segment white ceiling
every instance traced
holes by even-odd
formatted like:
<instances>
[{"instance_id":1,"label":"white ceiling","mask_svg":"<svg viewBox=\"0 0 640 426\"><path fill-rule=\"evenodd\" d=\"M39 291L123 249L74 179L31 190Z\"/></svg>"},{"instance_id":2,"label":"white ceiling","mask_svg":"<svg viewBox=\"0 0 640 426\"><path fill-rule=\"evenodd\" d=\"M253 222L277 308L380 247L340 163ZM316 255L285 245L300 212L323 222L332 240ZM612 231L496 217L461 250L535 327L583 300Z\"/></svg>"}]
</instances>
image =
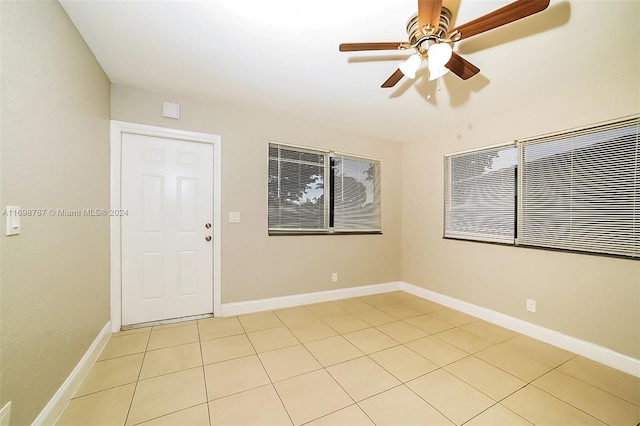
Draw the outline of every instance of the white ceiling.
<instances>
[{"instance_id":1,"label":"white ceiling","mask_svg":"<svg viewBox=\"0 0 640 426\"><path fill-rule=\"evenodd\" d=\"M548 9L536 15L456 44L454 50L481 69L481 73L464 82L450 72L438 82L427 83L424 73L415 80L403 79L394 89L380 89L381 84L409 54L400 52L369 52L343 53L338 51L338 43L365 41L406 41L406 21L417 11L417 0L268 0L146 1L83 1L61 0L62 5L86 41L112 82L191 97L222 100L279 110L331 126L399 141L423 140L425 129L436 125L453 124L521 102L536 102L548 91L559 89L569 79L581 76L557 72L575 64L593 63L593 51L583 48L594 27L614 30L616 11L606 12L603 5L612 1L552 1ZM461 24L505 5L510 1L445 0L444 4L457 11L453 24Z\"/></svg>"}]
</instances>

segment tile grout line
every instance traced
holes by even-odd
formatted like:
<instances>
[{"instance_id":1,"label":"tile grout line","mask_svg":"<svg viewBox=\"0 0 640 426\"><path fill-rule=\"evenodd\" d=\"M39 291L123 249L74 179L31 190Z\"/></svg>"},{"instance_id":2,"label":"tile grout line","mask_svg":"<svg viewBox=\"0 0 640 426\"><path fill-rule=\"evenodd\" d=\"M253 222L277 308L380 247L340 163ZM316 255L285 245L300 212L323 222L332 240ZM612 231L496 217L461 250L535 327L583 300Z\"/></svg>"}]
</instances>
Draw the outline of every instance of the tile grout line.
<instances>
[{"instance_id":1,"label":"tile grout line","mask_svg":"<svg viewBox=\"0 0 640 426\"><path fill-rule=\"evenodd\" d=\"M376 360L371 357L372 354L378 353L383 351L401 346L404 346L404 343L398 341L393 337L378 328L378 326L392 323L401 322L411 325L411 324L405 321L405 319L397 317L397 316L385 311L382 307L378 307L371 305L374 307L371 309L376 309L381 311L397 319L396 320L385 323L374 325L367 321L362 319L351 313L349 314L359 319L369 326L363 329L370 328L376 330L392 340L397 343L397 344L390 347L381 349L370 353L363 352L363 355L356 358L350 360L346 360L333 365L332 366L346 363L354 360L355 359L367 358L373 362L394 378L398 380L399 384L390 388L369 396L361 401L366 400L403 385L413 392L406 384L406 383L394 375L383 366L379 364ZM364 410L360 407L359 402L354 400L353 398L347 391L333 376L326 366L322 366L325 370L333 379L354 402L363 413L375 424L375 423ZM322 318L319 318L322 322L326 324L337 332L339 336L345 339L353 345L353 343L346 339L342 333L334 328L329 324ZM403 303L394 303L384 306L390 306ZM421 354L416 354L423 358L425 358ZM332 413L329 413L319 418L321 418L326 416ZM432 372L437 370L441 368L439 366L436 370L430 371ZM425 373L424 375L418 376L421 377L429 373ZM352 332L361 331L359 330L355 330ZM431 406L426 400L425 402ZM416 395L423 400L419 395ZM430 334L426 334L428 335L422 337L426 337ZM413 340L419 340L419 338ZM362 351L359 347L358 349ZM445 415L444 417L448 419ZM318 362L320 361L316 359ZM432 406L434 409L436 408ZM340 410L336 410L335 412Z\"/></svg>"},{"instance_id":2,"label":"tile grout line","mask_svg":"<svg viewBox=\"0 0 640 426\"><path fill-rule=\"evenodd\" d=\"M525 385L519 388L505 397L497 401L489 395L488 395L481 390L476 388L475 386L445 369L445 367L466 358L473 357L480 360L480 361L485 362L474 356L475 353L470 353L465 350L445 341L436 335L444 331L448 331L458 329L462 329L462 327L469 323L467 323L456 326L451 324L452 326L451 328L439 332L428 334L422 338L427 337L432 336L459 349L468 354L464 357L441 366L436 364L431 361L426 357L418 353L404 343L400 343L400 344L392 347L403 346L430 362L437 366L438 368L413 378L411 380L403 381L397 378L398 380L420 398L453 423L455 424L455 422L423 398L414 391L406 384L409 382L420 378L428 375L436 371L441 370L453 376L467 385L489 398L493 402L490 406L483 410L464 422L463 424L468 422L482 413L499 404L503 400L507 397L518 391L522 389L528 385L525 381ZM387 348L379 351L373 352L370 354L366 354L369 358L386 371L393 376L391 372L386 369L374 359L371 356L371 354L378 353L391 348ZM389 337L393 339L393 337L387 334L382 330L378 330L385 334ZM483 337L470 332L470 333L483 339L488 340ZM418 338L405 343L410 343L417 340L422 339ZM517 378L506 371L505 373ZM492 345L499 344L492 341ZM427 333L427 331L420 329ZM493 365L488 363L486 364Z\"/></svg>"},{"instance_id":3,"label":"tile grout line","mask_svg":"<svg viewBox=\"0 0 640 426\"><path fill-rule=\"evenodd\" d=\"M592 414L587 412L571 403L535 385L533 382L547 375L556 370L565 364L577 357L579 355L574 355L574 356L555 367L531 381L527 386L531 386L557 400L568 405L585 414L605 424L607 424L604 420L599 418ZM602 389L589 383L583 381L570 375L569 376L583 383L624 401L625 400Z\"/></svg>"},{"instance_id":4,"label":"tile grout line","mask_svg":"<svg viewBox=\"0 0 640 426\"><path fill-rule=\"evenodd\" d=\"M306 346L303 342L299 341L305 349L318 363L322 367L319 369L314 371L324 370L327 375L338 385L353 402L354 403L331 412L314 419L309 420L306 424L327 416L350 406L355 405L375 424L371 418L367 414L358 404L358 403L334 377L330 372L327 367L322 364L316 357ZM336 332L338 337L339 335L353 345L349 340L343 337L342 333L330 326L332 325L326 323L323 319L318 317L314 314L316 318ZM324 338L313 340L306 343L309 343L326 339L337 336L329 336ZM331 366L337 365L354 360L352 359L340 362ZM363 355L353 359L358 359L368 356L364 351ZM308 373L304 373L292 377L297 377ZM284 325L293 333L287 324ZM374 326L370 326L371 329Z\"/></svg>"},{"instance_id":5,"label":"tile grout line","mask_svg":"<svg viewBox=\"0 0 640 426\"><path fill-rule=\"evenodd\" d=\"M304 342L300 341L296 335L293 332L286 323L283 323L286 328L296 337L302 346L316 361L320 366L321 368L312 371L317 371L324 370L331 378L344 392L354 403L328 413L304 423L304 425L327 416L354 405L363 413L375 426L375 423L371 417L362 409L358 403L340 383L335 378L328 369L328 367L324 366L320 361L307 347ZM371 358L367 353L361 351L362 355L355 358L339 362L335 364L328 366L331 367L358 359L364 358L366 357L372 360L376 365L380 365L376 361ZM335 329L321 318L311 312L318 320L332 329L341 337L353 345L349 340L345 338L341 332ZM404 384L401 380L397 379L401 382L398 385L386 390L379 392L364 399L363 401L367 399L371 398L375 396L388 391ZM305 343L310 343L331 338L337 336L330 336L322 338L313 340ZM305 374L308 374L309 372L296 375L282 380L287 380L295 377L299 377ZM365 321L365 322L369 327L364 328L372 328L376 329L376 327ZM392 346L395 347L401 345L401 343L397 345ZM304 305L301 307L305 307L309 305ZM372 309L380 309L375 307ZM391 336L387 336L394 340ZM360 350L357 346L353 346ZM395 376L389 372L394 378ZM371 352L374 353L381 351ZM384 334L382 331L378 330L379 331ZM277 397L280 397L279 393ZM380 351L385 350L384 348ZM271 380L271 377L268 378ZM273 313L277 316L277 314ZM310 320L309 322L314 320ZM385 368L381 366L381 368Z\"/></svg>"},{"instance_id":6,"label":"tile grout line","mask_svg":"<svg viewBox=\"0 0 640 426\"><path fill-rule=\"evenodd\" d=\"M528 423L532 424L530 421L519 414L513 411L499 402L497 402L478 413L471 418L467 420L459 426L463 426L487 411L494 407L498 405L512 413Z\"/></svg>"},{"instance_id":7,"label":"tile grout line","mask_svg":"<svg viewBox=\"0 0 640 426\"><path fill-rule=\"evenodd\" d=\"M124 425L126 425L130 415L137 389L141 374L143 366L144 366L144 362L151 338L151 334L153 333L153 327L151 327L147 341L140 366L137 379L136 378L133 394L132 392L131 400L128 407L127 414L125 418Z\"/></svg>"},{"instance_id":8,"label":"tile grout line","mask_svg":"<svg viewBox=\"0 0 640 426\"><path fill-rule=\"evenodd\" d=\"M212 418L211 417L211 411L209 402L209 398L207 384L204 359L202 349L202 341L200 331L200 324L198 320L196 320L196 326L198 333L198 343L200 351L200 358L202 365L202 371L203 379L205 390L205 403L207 408L207 412L209 425L211 425Z\"/></svg>"},{"instance_id":9,"label":"tile grout line","mask_svg":"<svg viewBox=\"0 0 640 426\"><path fill-rule=\"evenodd\" d=\"M523 381L524 385L515 390L504 397L498 400L495 399L462 378L447 370L445 367L466 358L472 357L477 359L488 364L489 365L499 369L498 367L491 364L475 356L475 353L467 353L468 355L455 361L449 363L438 368L450 374L467 385L489 398L493 403L488 407L475 415L460 425L466 424L474 418L478 416L488 410L497 405L501 405L500 403L507 398L517 392L523 389L531 383ZM522 380L515 376L501 369L500 370L512 376L517 379ZM519 413L513 413L524 419L525 418L519 415ZM433 372L434 371L424 374L424 376ZM455 422L447 417L451 421L455 424ZM425 402L429 402L425 400ZM504 408L508 409L507 407ZM524 420L528 421L527 419Z\"/></svg>"},{"instance_id":10,"label":"tile grout line","mask_svg":"<svg viewBox=\"0 0 640 426\"><path fill-rule=\"evenodd\" d=\"M184 343L157 348L149 350L149 346L151 339L151 335L154 330L155 326L153 326L150 331L145 350L143 353L143 358L137 380L135 382L135 387L125 421L125 425L128 418L132 407L133 399L137 390L138 384L141 380L153 379L159 377L165 376L179 372L198 368L199 367L194 367L176 371L164 373L144 379L140 378L147 352L157 351L192 344L197 342ZM200 405L200 403L192 406L184 408L144 420L138 423L133 424L130 426L134 426L149 421L164 417ZM168 328L176 328L180 326L176 326L174 327L163 327L158 330L164 330ZM198 328L197 322L195 327ZM205 382L205 390L206 388L206 380ZM203 378L204 376L204 370L203 372Z\"/></svg>"},{"instance_id":11,"label":"tile grout line","mask_svg":"<svg viewBox=\"0 0 640 426\"><path fill-rule=\"evenodd\" d=\"M639 408L640 408L640 405L639 405L620 396L610 392L607 390L595 384L588 382L563 371L558 371L561 373L566 375L587 385L595 388L611 396L626 402ZM559 368L580 356L574 353L574 356L567 360L561 363L545 374L547 374ZM541 377L543 376L539 376L536 380ZM640 422L639 424L635 426L640 426Z\"/></svg>"},{"instance_id":12,"label":"tile grout line","mask_svg":"<svg viewBox=\"0 0 640 426\"><path fill-rule=\"evenodd\" d=\"M375 426L375 423L365 411L360 407L358 403L347 391L334 377L331 373L326 366L324 366L316 356L306 347L305 343L300 341L300 343L305 350L317 361L321 368L313 371L317 371L324 370L331 378L345 393L354 403L341 408L325 414L317 418L308 421L303 424L307 424L311 422L327 416L334 413L351 406L356 405L360 411L362 411L372 422ZM353 345L348 339L344 338L343 334L336 330L328 324L321 318L317 317L315 314L313 315L323 323L331 328L341 337ZM346 360L332 365L330 367L351 361L357 359L368 357L368 354L363 352L363 355L356 358L350 360ZM309 343L326 339L337 336L329 336L324 338L318 339L308 342ZM284 324L287 329L293 334L288 325ZM300 376L309 373L303 373L296 376L291 377L291 378ZM371 326L367 328L375 328L369 324ZM284 380L291 379L289 378Z\"/></svg>"},{"instance_id":13,"label":"tile grout line","mask_svg":"<svg viewBox=\"0 0 640 426\"><path fill-rule=\"evenodd\" d=\"M497 405L500 405L510 411L529 422L530 420L515 412L502 404L503 401L520 391L530 386L535 388L545 393L555 399L572 407L597 420L606 424L604 420L598 418L591 414L560 398L533 384L533 382L550 373L576 357L576 355L534 378L528 381L526 381L510 373L495 365L476 357L475 354L468 355L474 357L479 360L488 364L524 382L524 385L498 400L488 408L475 415L475 416L464 422L467 423L484 412ZM492 399L491 397L475 387L470 383L452 373L450 373L465 383ZM588 385L590 383L582 382Z\"/></svg>"},{"instance_id":14,"label":"tile grout line","mask_svg":"<svg viewBox=\"0 0 640 426\"><path fill-rule=\"evenodd\" d=\"M528 419L525 418L519 414L511 410L507 407L500 403L505 400L512 395L518 392L527 387L530 383L523 380L502 369L475 356L475 352L474 354L470 354L466 357L448 364L449 365L466 358L472 357L493 367L523 382L525 384L511 392L505 396L497 400L492 397L465 380L464 379L445 369L447 372L471 387L489 398L495 402L490 406L475 415L471 418L466 421L461 425L463 425L467 423L473 419L497 405L499 405L512 412L526 421L530 423Z\"/></svg>"},{"instance_id":15,"label":"tile grout line","mask_svg":"<svg viewBox=\"0 0 640 426\"><path fill-rule=\"evenodd\" d=\"M394 345L388 348L381 349L370 353L363 352L363 355L356 358L350 360L346 360L333 365L332 366L346 363L354 360L355 359L367 358L373 362L397 380L398 380L399 384L390 388L369 396L366 398L362 399L362 401L372 398L383 393L399 387L404 386L408 389L415 394L415 393L411 388L407 386L405 382L395 376L381 365L377 361L371 357L371 354L382 352L382 351L400 346L404 346L404 344L398 341L383 331L378 329L377 326L371 324L366 321L362 320L370 326L366 328L371 328L376 330L393 340L398 344ZM352 400L357 407L375 424L375 423L365 411L360 407L359 402L354 399L340 383L336 380L327 367L323 366L311 352L307 350L316 360L323 368L326 372L343 390ZM416 394L418 397L430 406L435 410L446 418L451 421L450 419L434 407L427 401L422 398L421 396ZM397 321L393 321L389 323L399 322L405 322L403 319L399 318L392 314L386 312L378 307L374 307L374 308L382 311L398 319ZM354 344L344 337L342 333L334 329L338 334L338 336L341 336L353 345ZM420 377L443 368L438 365L438 368L428 373L424 374L418 377ZM344 406L342 409L336 410L331 413L328 413L318 418L321 418L345 408ZM327 324L322 318L318 318L323 322L332 328L330 324ZM423 358L427 359L420 354L416 354ZM318 419L313 419L309 421L311 422ZM389 324L388 323L378 324L379 325ZM318 341L323 339L317 339ZM306 347L303 342L303 346ZM417 378L411 379L413 380Z\"/></svg>"},{"instance_id":16,"label":"tile grout line","mask_svg":"<svg viewBox=\"0 0 640 426\"><path fill-rule=\"evenodd\" d=\"M376 395L383 393L401 386L405 387L419 398L430 406L453 424L455 425L456 423L417 393L410 387L406 384L409 382L425 376L439 370L447 371L443 367L436 364L414 351L413 352L430 362L439 367L405 382L395 376L381 365L374 359L369 355L381 352L387 349L382 349L384 350L373 352L370 354L366 354L371 360L382 368L398 380L400 381L400 384L377 394ZM393 347L403 346L410 350L412 349L408 347L401 343ZM374 395L366 399L373 397Z\"/></svg>"},{"instance_id":17,"label":"tile grout line","mask_svg":"<svg viewBox=\"0 0 640 426\"><path fill-rule=\"evenodd\" d=\"M249 337L244 325L238 315L238 321L243 330L246 337L255 353L256 357L260 363L268 378L271 386L278 398L281 404L291 423L291 425L295 425L292 418L283 401L279 393L276 388L272 379L268 372L253 343ZM277 316L273 311L267 311L272 313ZM278 318L281 322L283 321L279 318ZM282 324L286 327L286 324ZM287 330L289 330L287 326ZM296 336L294 336L298 340Z\"/></svg>"},{"instance_id":18,"label":"tile grout line","mask_svg":"<svg viewBox=\"0 0 640 426\"><path fill-rule=\"evenodd\" d=\"M605 420L600 419L595 416L572 404L550 393L545 390L538 387L532 383L528 383L525 387L521 388L523 389L527 387L528 385L548 395L552 398L573 408L598 421L601 422L606 425L609 424L604 421Z\"/></svg>"},{"instance_id":19,"label":"tile grout line","mask_svg":"<svg viewBox=\"0 0 640 426\"><path fill-rule=\"evenodd\" d=\"M320 419L322 419L326 417L336 413L347 408L355 406L370 420L374 426L376 425L374 421L370 418L366 412L360 408L357 402L354 402L354 403L328 413L314 419L312 419L304 423L300 424L300 426L304 426L309 424Z\"/></svg>"}]
</instances>

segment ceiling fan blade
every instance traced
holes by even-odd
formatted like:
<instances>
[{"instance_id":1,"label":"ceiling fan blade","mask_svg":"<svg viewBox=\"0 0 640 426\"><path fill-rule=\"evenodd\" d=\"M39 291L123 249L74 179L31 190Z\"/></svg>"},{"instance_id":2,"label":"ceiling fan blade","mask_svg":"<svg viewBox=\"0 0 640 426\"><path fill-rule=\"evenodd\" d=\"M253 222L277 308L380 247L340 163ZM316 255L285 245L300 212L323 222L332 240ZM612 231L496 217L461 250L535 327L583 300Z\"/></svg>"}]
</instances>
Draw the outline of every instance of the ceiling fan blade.
<instances>
[{"instance_id":1,"label":"ceiling fan blade","mask_svg":"<svg viewBox=\"0 0 640 426\"><path fill-rule=\"evenodd\" d=\"M422 28L427 25L430 25L434 30L434 31L438 29L440 20L440 16L442 8L442 0L418 0L418 16L420 28Z\"/></svg>"},{"instance_id":2,"label":"ceiling fan blade","mask_svg":"<svg viewBox=\"0 0 640 426\"><path fill-rule=\"evenodd\" d=\"M404 75L400 69L398 69L380 86L383 88L390 88L396 85L404 76Z\"/></svg>"},{"instance_id":3,"label":"ceiling fan blade","mask_svg":"<svg viewBox=\"0 0 640 426\"><path fill-rule=\"evenodd\" d=\"M449 33L449 37L456 41L468 38L518 20L542 11L548 7L550 0L518 0L503 7L483 16L455 28ZM459 32L459 38L455 34Z\"/></svg>"},{"instance_id":4,"label":"ceiling fan blade","mask_svg":"<svg viewBox=\"0 0 640 426\"><path fill-rule=\"evenodd\" d=\"M360 51L383 50L404 50L411 47L410 45L405 42L376 42L374 43L344 43L339 45L339 51L344 52Z\"/></svg>"},{"instance_id":5,"label":"ceiling fan blade","mask_svg":"<svg viewBox=\"0 0 640 426\"><path fill-rule=\"evenodd\" d=\"M481 70L454 52L453 52L451 58L445 67L462 79L466 80L475 75Z\"/></svg>"}]
</instances>

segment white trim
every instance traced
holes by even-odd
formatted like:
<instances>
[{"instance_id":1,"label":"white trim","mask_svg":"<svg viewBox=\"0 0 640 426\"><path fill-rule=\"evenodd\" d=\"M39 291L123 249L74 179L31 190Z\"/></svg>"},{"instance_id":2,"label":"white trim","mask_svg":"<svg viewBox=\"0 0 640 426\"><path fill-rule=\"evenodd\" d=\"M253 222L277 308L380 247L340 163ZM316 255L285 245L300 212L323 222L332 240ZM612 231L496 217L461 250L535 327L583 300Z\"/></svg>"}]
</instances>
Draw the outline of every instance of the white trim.
<instances>
[{"instance_id":1,"label":"white trim","mask_svg":"<svg viewBox=\"0 0 640 426\"><path fill-rule=\"evenodd\" d=\"M270 145L276 145L281 146L287 148L291 148L308 152L313 153L330 154L331 150L313 147L304 146L291 144L272 140L269 140L268 143Z\"/></svg>"},{"instance_id":2,"label":"white trim","mask_svg":"<svg viewBox=\"0 0 640 426\"><path fill-rule=\"evenodd\" d=\"M409 293L468 314L563 349L640 378L640 360L628 356L590 342L566 335L556 331L495 311L407 283L402 283L399 289Z\"/></svg>"},{"instance_id":3,"label":"white trim","mask_svg":"<svg viewBox=\"0 0 640 426\"><path fill-rule=\"evenodd\" d=\"M445 154L444 157L445 158L476 152L479 152L489 150L493 150L497 148L504 147L517 147L517 141L508 141L510 142L505 142L497 144L482 147L478 148L473 148L461 151L453 152L454 153Z\"/></svg>"},{"instance_id":4,"label":"white trim","mask_svg":"<svg viewBox=\"0 0 640 426\"><path fill-rule=\"evenodd\" d=\"M221 308L221 316L230 316L298 306L310 304L338 300L349 298L383 293L400 290L404 283L398 282L386 283L354 287L309 293L240 302L228 303L223 304Z\"/></svg>"},{"instance_id":5,"label":"white trim","mask_svg":"<svg viewBox=\"0 0 640 426\"><path fill-rule=\"evenodd\" d=\"M640 114L636 114L599 122L593 123L558 131L535 136L517 139L516 141L518 145L542 143L552 141L590 134L603 130L607 130L616 129L624 127L632 121L636 120L640 120ZM610 127L607 129L602 129L602 127ZM635 123L631 125L636 125L639 123Z\"/></svg>"},{"instance_id":6,"label":"white trim","mask_svg":"<svg viewBox=\"0 0 640 426\"><path fill-rule=\"evenodd\" d=\"M87 351L76 366L32 424L36 426L41 425L51 425L55 423L66 406L87 376L92 367L109 340L111 336L111 323L109 320L99 333Z\"/></svg>"},{"instance_id":7,"label":"white trim","mask_svg":"<svg viewBox=\"0 0 640 426\"><path fill-rule=\"evenodd\" d=\"M111 151L110 208L119 211L121 196L121 169L122 133L128 133L212 144L214 152L214 174L213 201L214 205L213 242L213 310L214 316L220 315L221 303L221 224L221 137L217 135L132 123L111 120L111 132L110 139ZM122 314L121 307L121 217L110 217L110 252L111 264L110 297L112 331L120 331Z\"/></svg>"},{"instance_id":8,"label":"white trim","mask_svg":"<svg viewBox=\"0 0 640 426\"><path fill-rule=\"evenodd\" d=\"M190 316L175 318L161 320L135 324L127 325L121 327L121 331L136 330L136 329L152 327L163 325L172 324L197 320L213 318L215 316L211 313L206 314L202 314Z\"/></svg>"},{"instance_id":9,"label":"white trim","mask_svg":"<svg viewBox=\"0 0 640 426\"><path fill-rule=\"evenodd\" d=\"M382 164L382 160L377 158L368 157L357 154L353 154L339 151L332 151L329 153L330 157L336 157L336 158L340 157L342 158L347 157L351 157L350 159L360 160L373 161L380 163L380 165Z\"/></svg>"}]
</instances>

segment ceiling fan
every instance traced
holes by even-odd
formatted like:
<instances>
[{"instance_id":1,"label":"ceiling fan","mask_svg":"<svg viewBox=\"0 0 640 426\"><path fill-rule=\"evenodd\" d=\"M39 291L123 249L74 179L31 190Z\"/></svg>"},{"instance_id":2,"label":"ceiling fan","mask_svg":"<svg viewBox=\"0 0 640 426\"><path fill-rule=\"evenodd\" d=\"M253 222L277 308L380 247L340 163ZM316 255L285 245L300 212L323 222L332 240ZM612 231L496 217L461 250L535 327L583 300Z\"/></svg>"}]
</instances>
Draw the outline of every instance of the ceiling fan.
<instances>
[{"instance_id":1,"label":"ceiling fan","mask_svg":"<svg viewBox=\"0 0 640 426\"><path fill-rule=\"evenodd\" d=\"M413 49L417 52L411 56L380 86L387 89L396 85L404 76L413 79L418 68L423 60L427 60L429 71L429 80L434 80L450 71L465 80L477 74L481 70L451 50L452 45L456 42L496 28L542 11L548 7L550 0L517 0L501 8L455 28L449 31L449 24L452 18L452 14L450 10L442 6L442 0L418 0L418 13L411 18L406 25L409 42L342 43L338 48L342 52L388 50L408 50Z\"/></svg>"}]
</instances>

